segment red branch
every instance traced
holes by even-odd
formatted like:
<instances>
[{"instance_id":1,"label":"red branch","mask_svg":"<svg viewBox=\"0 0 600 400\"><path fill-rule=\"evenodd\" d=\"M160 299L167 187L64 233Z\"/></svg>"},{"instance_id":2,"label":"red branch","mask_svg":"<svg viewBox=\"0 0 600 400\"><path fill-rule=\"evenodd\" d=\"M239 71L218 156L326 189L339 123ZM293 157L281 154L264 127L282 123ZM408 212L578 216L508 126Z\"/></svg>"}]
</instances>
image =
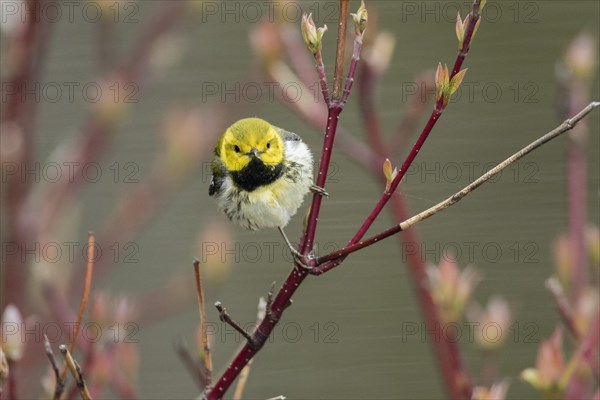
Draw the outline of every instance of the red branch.
<instances>
[{"instance_id":1,"label":"red branch","mask_svg":"<svg viewBox=\"0 0 600 400\"><path fill-rule=\"evenodd\" d=\"M252 335L252 339L244 345L215 384L204 392L204 398L211 400L220 399L225 393L242 370L248 363L260 350L280 319L284 311L291 303L291 298L297 289L308 275L308 270L296 265L278 292L273 301L267 317L263 319ZM340 114L344 106L339 100L339 93L334 89L333 100L328 105L328 116L319 170L315 184L321 188L325 187L327 175ZM312 252L322 197L318 194L314 194L306 227L303 234L300 247L301 253L305 256ZM347 0L340 0L340 29L338 33L338 50L336 54L336 69L334 75L334 82L341 82L341 70L338 66L343 65L343 52L345 45L346 23L348 16ZM354 78L350 74L348 79Z\"/></svg>"},{"instance_id":2,"label":"red branch","mask_svg":"<svg viewBox=\"0 0 600 400\"><path fill-rule=\"evenodd\" d=\"M444 108L440 99L436 104L424 128L401 167L396 176L392 181L388 190L385 191L380 199L353 237L346 246L351 246L359 242L381 212L389 200L424 144L443 112ZM463 48L458 55L450 79L460 71L455 69L461 67L468 51L475 27L479 18L479 6L480 0L474 0L473 7L470 16L463 44ZM343 258L332 263L321 266L318 268L329 270L339 265L343 260ZM313 271L318 273L322 271Z\"/></svg>"},{"instance_id":3,"label":"red branch","mask_svg":"<svg viewBox=\"0 0 600 400\"><path fill-rule=\"evenodd\" d=\"M323 150L320 161L318 174L316 181L317 186L324 188L325 186L331 155L340 114L342 109L338 103L329 108L328 117L323 146ZM315 194L312 201L306 230L304 235L304 239L301 248L301 253L306 254L312 252L320 208L322 199L321 195Z\"/></svg>"},{"instance_id":4,"label":"red branch","mask_svg":"<svg viewBox=\"0 0 600 400\"><path fill-rule=\"evenodd\" d=\"M244 367L261 349L286 308L291 304L291 298L310 271L297 264L277 294L272 304L269 316L263 320L254 332L251 339L241 349L213 387L207 388L203 394L205 399L214 400L222 398ZM324 188L340 114L351 88L361 48L360 44L354 48L353 60L346 82L347 92L340 97L346 24L348 16L347 0L340 0L340 22L334 79L333 101L328 104L328 116L320 164L316 182L317 186ZM392 195L410 165L415 158L441 114L443 109L440 102L438 102L420 136L393 182L389 190L385 192L373 211L367 218L349 245L356 243L366 232ZM300 251L306 261L312 252L322 198L320 194L314 194L306 227L301 240ZM478 18L479 0L475 0L471 19L466 33L464 49L459 55L455 64L460 67L465 56ZM454 376L454 382L449 383L453 397L470 397L471 387L467 376ZM439 321L430 295L427 290L419 290L422 304L428 304L427 310L433 310L433 314L427 320ZM451 369L455 366L457 374L461 372L460 358L453 359L446 351L444 355L444 368ZM425 271L420 269L414 275L416 279ZM419 279L416 283L418 287L422 286L424 279Z\"/></svg>"},{"instance_id":5,"label":"red branch","mask_svg":"<svg viewBox=\"0 0 600 400\"><path fill-rule=\"evenodd\" d=\"M475 28L480 18L480 4L481 0L474 0L472 5L472 9L469 18L469 23L466 29L462 47L457 57L454 65L452 70L451 77L457 74L461 69L463 63L470 49L472 43L472 39L475 32Z\"/></svg>"}]
</instances>

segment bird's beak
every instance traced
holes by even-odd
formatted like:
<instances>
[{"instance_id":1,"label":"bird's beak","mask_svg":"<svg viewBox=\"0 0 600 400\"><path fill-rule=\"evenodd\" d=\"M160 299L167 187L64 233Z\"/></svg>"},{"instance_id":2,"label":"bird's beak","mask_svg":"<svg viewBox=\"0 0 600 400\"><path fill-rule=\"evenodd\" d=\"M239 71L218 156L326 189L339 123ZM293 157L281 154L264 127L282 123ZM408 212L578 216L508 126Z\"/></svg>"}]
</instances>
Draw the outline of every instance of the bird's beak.
<instances>
[{"instance_id":1,"label":"bird's beak","mask_svg":"<svg viewBox=\"0 0 600 400\"><path fill-rule=\"evenodd\" d=\"M258 157L259 153L258 149L256 148L251 148L251 150L247 153L245 153L249 156Z\"/></svg>"}]
</instances>

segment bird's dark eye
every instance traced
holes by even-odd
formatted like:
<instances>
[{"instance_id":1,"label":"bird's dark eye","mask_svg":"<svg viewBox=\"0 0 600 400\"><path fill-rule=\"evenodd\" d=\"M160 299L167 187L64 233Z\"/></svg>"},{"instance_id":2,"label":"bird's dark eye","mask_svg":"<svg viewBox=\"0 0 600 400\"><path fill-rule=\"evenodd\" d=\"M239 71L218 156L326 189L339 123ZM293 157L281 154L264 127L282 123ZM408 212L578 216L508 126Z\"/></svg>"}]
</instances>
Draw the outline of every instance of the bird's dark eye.
<instances>
[{"instance_id":1,"label":"bird's dark eye","mask_svg":"<svg viewBox=\"0 0 600 400\"><path fill-rule=\"evenodd\" d=\"M271 146L271 143L269 142L267 142L266 147L268 150Z\"/></svg>"},{"instance_id":2,"label":"bird's dark eye","mask_svg":"<svg viewBox=\"0 0 600 400\"><path fill-rule=\"evenodd\" d=\"M238 153L241 151L239 146L238 145L234 145L234 150L237 154Z\"/></svg>"}]
</instances>

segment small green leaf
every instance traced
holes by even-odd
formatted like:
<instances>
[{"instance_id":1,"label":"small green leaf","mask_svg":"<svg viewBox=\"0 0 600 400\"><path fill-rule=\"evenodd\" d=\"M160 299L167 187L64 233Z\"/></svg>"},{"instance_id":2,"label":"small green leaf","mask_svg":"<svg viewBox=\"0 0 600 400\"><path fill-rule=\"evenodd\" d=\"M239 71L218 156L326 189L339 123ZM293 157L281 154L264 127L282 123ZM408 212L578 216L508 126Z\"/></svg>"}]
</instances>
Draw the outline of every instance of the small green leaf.
<instances>
[{"instance_id":1,"label":"small green leaf","mask_svg":"<svg viewBox=\"0 0 600 400\"><path fill-rule=\"evenodd\" d=\"M444 70L441 64L442 63L438 63L438 67L437 68L435 77L436 95L436 100L440 99L444 92Z\"/></svg>"},{"instance_id":2,"label":"small green leaf","mask_svg":"<svg viewBox=\"0 0 600 400\"><path fill-rule=\"evenodd\" d=\"M460 14L460 10L457 14L456 24L455 25L455 29L459 45L459 49L462 49L463 42L464 36L464 30L465 26L462 20Z\"/></svg>"},{"instance_id":3,"label":"small green leaf","mask_svg":"<svg viewBox=\"0 0 600 400\"><path fill-rule=\"evenodd\" d=\"M452 79L450 82L448 90L450 96L456 92L463 80L468 68L465 68L457 73Z\"/></svg>"}]
</instances>

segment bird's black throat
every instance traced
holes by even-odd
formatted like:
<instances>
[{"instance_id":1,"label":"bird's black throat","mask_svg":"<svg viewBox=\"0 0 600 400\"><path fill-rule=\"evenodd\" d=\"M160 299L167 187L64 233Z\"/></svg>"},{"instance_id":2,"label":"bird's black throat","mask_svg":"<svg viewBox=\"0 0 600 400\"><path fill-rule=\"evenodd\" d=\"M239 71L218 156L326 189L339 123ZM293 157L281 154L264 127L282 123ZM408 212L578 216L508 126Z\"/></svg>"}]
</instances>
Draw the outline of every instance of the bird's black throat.
<instances>
[{"instance_id":1,"label":"bird's black throat","mask_svg":"<svg viewBox=\"0 0 600 400\"><path fill-rule=\"evenodd\" d=\"M246 191L250 192L261 186L267 185L273 182L283 175L283 162L273 167L265 165L259 158L252 157L251 161L244 168L239 171L235 171L231 172L231 176L236 186Z\"/></svg>"}]
</instances>

